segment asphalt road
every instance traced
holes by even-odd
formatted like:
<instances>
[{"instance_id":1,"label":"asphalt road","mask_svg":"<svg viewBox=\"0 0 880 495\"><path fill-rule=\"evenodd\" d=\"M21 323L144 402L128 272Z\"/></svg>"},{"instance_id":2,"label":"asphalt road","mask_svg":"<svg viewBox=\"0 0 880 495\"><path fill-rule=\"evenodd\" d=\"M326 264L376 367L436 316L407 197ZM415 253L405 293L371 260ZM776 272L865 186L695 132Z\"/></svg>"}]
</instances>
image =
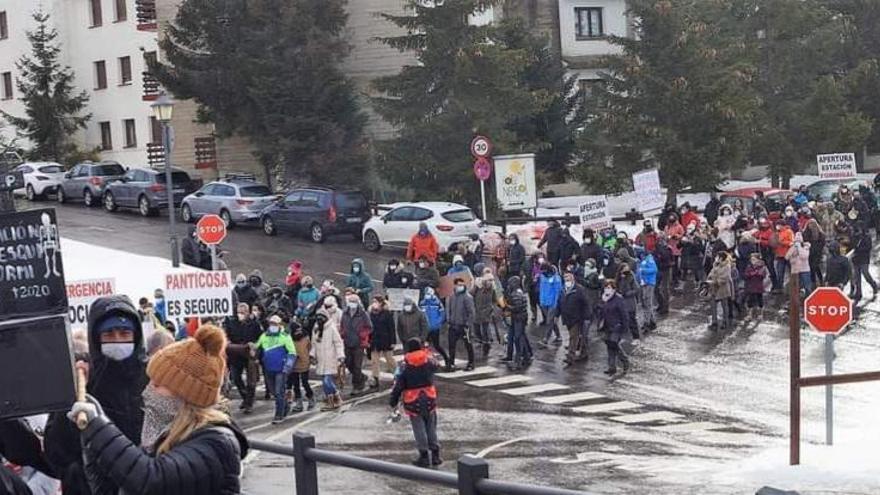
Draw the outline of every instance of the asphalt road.
<instances>
[{"instance_id":1,"label":"asphalt road","mask_svg":"<svg viewBox=\"0 0 880 495\"><path fill-rule=\"evenodd\" d=\"M677 293L671 314L632 351L633 367L627 375L610 379L603 374L606 353L598 336L592 334L590 361L563 369L564 349L557 345L537 350L535 363L524 373L511 373L498 361L502 350L496 344L474 373L440 377L440 432L445 458L450 461L465 453L480 454L491 462L491 477L586 490L593 494L642 493L670 494L695 493L731 494L754 493L760 486L719 476L735 464L769 448L786 446L788 419L788 338L784 300L776 300L763 322L740 322L734 329L717 333L707 330L708 305L690 291ZM383 380L383 391L350 402L342 413L303 412L278 425L271 425L271 402L260 401L253 415L238 418L248 433L258 438L287 443L298 428L315 433L319 446L397 462L407 462L414 454L408 422L386 425L388 379ZM363 257L373 277L378 279L388 258L400 253L369 253L349 239L332 239L322 246L287 236L268 238L255 228L233 230L222 248L231 252L227 261L234 272L260 268L270 281L280 281L290 260L303 259L307 273L339 279L353 257ZM166 218L145 219L128 212L109 214L75 204L57 208L62 236L146 255L168 255ZM875 371L880 360L880 344L873 330L878 324L877 304L865 301L859 308L859 320L836 343L835 372ZM433 494L446 492L434 487L332 467L320 467L321 493L356 494ZM292 492L292 460L264 453L252 453L246 461L245 488L253 495ZM875 384L835 387L837 429L857 432L865 413L880 406ZM820 388L803 393L803 429L806 442L819 443L824 433L824 397ZM822 340L803 329L803 375L823 373ZM544 329L531 327L532 342L536 342ZM880 493L879 482L864 493ZM447 462L441 469L455 470L455 462ZM811 493L809 487L784 487Z\"/></svg>"}]
</instances>

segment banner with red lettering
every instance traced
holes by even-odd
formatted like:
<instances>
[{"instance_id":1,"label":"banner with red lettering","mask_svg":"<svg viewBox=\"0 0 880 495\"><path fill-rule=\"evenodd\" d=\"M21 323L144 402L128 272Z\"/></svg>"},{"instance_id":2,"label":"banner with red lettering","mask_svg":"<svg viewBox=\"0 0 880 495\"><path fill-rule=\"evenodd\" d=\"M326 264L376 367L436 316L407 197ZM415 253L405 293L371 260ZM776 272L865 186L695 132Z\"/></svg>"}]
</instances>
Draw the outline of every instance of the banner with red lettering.
<instances>
[{"instance_id":1,"label":"banner with red lettering","mask_svg":"<svg viewBox=\"0 0 880 495\"><path fill-rule=\"evenodd\" d=\"M233 303L233 280L230 271L196 271L198 272L169 273L165 275L165 288L164 292L167 306L167 316L171 319L187 317L220 317L231 316L235 310Z\"/></svg>"},{"instance_id":2,"label":"banner with red lettering","mask_svg":"<svg viewBox=\"0 0 880 495\"><path fill-rule=\"evenodd\" d=\"M83 328L87 328L89 308L96 299L116 294L116 282L114 278L105 278L101 279L97 279L77 281L73 281L66 284L66 290L69 308L68 315L72 329Z\"/></svg>"}]
</instances>

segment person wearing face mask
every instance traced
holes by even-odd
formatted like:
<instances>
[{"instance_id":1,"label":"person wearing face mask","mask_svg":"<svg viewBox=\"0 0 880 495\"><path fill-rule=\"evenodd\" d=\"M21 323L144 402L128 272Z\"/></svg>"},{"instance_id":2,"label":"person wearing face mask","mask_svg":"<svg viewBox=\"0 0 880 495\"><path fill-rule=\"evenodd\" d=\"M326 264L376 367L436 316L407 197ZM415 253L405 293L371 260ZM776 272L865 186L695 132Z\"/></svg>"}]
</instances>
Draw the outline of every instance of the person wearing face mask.
<instances>
[{"instance_id":1,"label":"person wearing face mask","mask_svg":"<svg viewBox=\"0 0 880 495\"><path fill-rule=\"evenodd\" d=\"M568 366L572 365L575 361L586 358L588 346L587 335L587 322L592 319L589 314L589 305L583 287L577 284L572 273L566 273L564 277L564 286L560 298L559 306L562 323L569 331L569 347L564 363Z\"/></svg>"},{"instance_id":2,"label":"person wearing face mask","mask_svg":"<svg viewBox=\"0 0 880 495\"><path fill-rule=\"evenodd\" d=\"M468 357L468 361L465 371L474 370L474 351L471 339L470 330L474 327L475 307L473 298L467 291L465 280L457 277L454 281L454 293L447 298L446 307L446 317L449 324L448 333L449 354L445 369L449 372L455 371L455 360L457 344L461 339L464 343Z\"/></svg>"},{"instance_id":3,"label":"person wearing face mask","mask_svg":"<svg viewBox=\"0 0 880 495\"><path fill-rule=\"evenodd\" d=\"M461 274L466 274L466 277L463 278L466 282L468 289L472 288L473 282L473 274L469 267L465 264L463 256L457 254L453 256L453 262L446 275Z\"/></svg>"},{"instance_id":4,"label":"person wearing face mask","mask_svg":"<svg viewBox=\"0 0 880 495\"><path fill-rule=\"evenodd\" d=\"M554 266L558 266L561 255L561 250L564 234L563 230L559 223L555 220L550 220L546 229L537 247L540 250L546 245L547 260Z\"/></svg>"},{"instance_id":5,"label":"person wearing face mask","mask_svg":"<svg viewBox=\"0 0 880 495\"><path fill-rule=\"evenodd\" d=\"M346 287L353 289L359 298L362 306L366 307L369 303L374 286L371 276L365 270L365 266L364 261L360 258L355 258L351 264L351 271L346 281Z\"/></svg>"},{"instance_id":6,"label":"person wearing face mask","mask_svg":"<svg viewBox=\"0 0 880 495\"><path fill-rule=\"evenodd\" d=\"M388 263L385 274L383 278L383 285L384 289L410 289L414 287L415 277L412 273L406 272L400 262L396 259L392 259Z\"/></svg>"},{"instance_id":7,"label":"person wearing face mask","mask_svg":"<svg viewBox=\"0 0 880 495\"><path fill-rule=\"evenodd\" d=\"M236 387L242 399L240 409L247 414L252 411L255 395L256 385L259 379L259 367L255 353L255 347L262 333L260 325L250 314L250 309L246 303L238 303L236 317L227 318L224 325L228 341L227 350L227 364L232 382ZM246 383L242 378L242 373L246 373Z\"/></svg>"},{"instance_id":8,"label":"person wearing face mask","mask_svg":"<svg viewBox=\"0 0 880 495\"><path fill-rule=\"evenodd\" d=\"M833 287L837 287L842 290L851 281L852 273L852 266L849 258L845 255L848 250L848 248L839 244L835 239L828 243L828 256L826 260L826 267L825 282L827 286Z\"/></svg>"},{"instance_id":9,"label":"person wearing face mask","mask_svg":"<svg viewBox=\"0 0 880 495\"><path fill-rule=\"evenodd\" d=\"M852 237L852 249L847 255L851 259L853 270L853 274L850 283L850 297L858 302L862 297L862 279L864 278L871 288L872 292L871 301L875 299L878 288L877 284L871 275L869 270L870 260L872 249L872 241L870 236L867 232L860 228L855 228Z\"/></svg>"},{"instance_id":10,"label":"person wearing face mask","mask_svg":"<svg viewBox=\"0 0 880 495\"><path fill-rule=\"evenodd\" d=\"M256 349L261 358L263 364L266 380L266 387L271 390L275 401L275 416L273 420L273 425L282 422L289 412L285 394L288 375L292 372L297 359L296 348L290 335L282 331L283 322L279 316L274 315L268 319L268 326L266 330L260 337L256 344Z\"/></svg>"},{"instance_id":11,"label":"person wearing face mask","mask_svg":"<svg viewBox=\"0 0 880 495\"><path fill-rule=\"evenodd\" d=\"M224 347L226 343L223 330L206 324L198 330L194 338L168 346L151 359L147 371L151 384L144 394L147 414L143 430L143 442L134 442L120 431L119 426L110 418L100 402L90 395L85 402L75 402L67 416L72 422L85 413L88 423L80 435L85 456L88 478L94 494L125 493L185 493L195 495L240 493L241 462L248 450L248 440L227 415L217 407L224 373Z\"/></svg>"},{"instance_id":12,"label":"person wearing face mask","mask_svg":"<svg viewBox=\"0 0 880 495\"><path fill-rule=\"evenodd\" d=\"M670 282L672 286L678 286L679 282L684 279L683 274L685 269L682 250L683 250L682 240L691 229L689 225L686 230L684 225L680 222L676 213L672 212L669 217L664 233L666 237L668 245L672 255L671 274L671 278ZM696 231L696 224L692 229Z\"/></svg>"},{"instance_id":13,"label":"person wearing face mask","mask_svg":"<svg viewBox=\"0 0 880 495\"><path fill-rule=\"evenodd\" d=\"M262 273L259 269L252 270L247 279L249 284L254 290L257 295L257 301L264 302L267 298L269 289L271 288L264 280Z\"/></svg>"},{"instance_id":14,"label":"person wearing face mask","mask_svg":"<svg viewBox=\"0 0 880 495\"><path fill-rule=\"evenodd\" d=\"M440 342L440 333L446 322L446 311L442 302L433 289L427 288L424 296L418 306L418 308L414 308L413 312L423 314L427 328L427 334L423 340L430 344L434 351L442 356L445 362L449 362L449 358L448 354ZM411 324L409 328L416 328L420 329L421 321L417 325ZM407 332L411 339L414 335L412 330ZM405 303L404 308L405 315L407 307ZM415 314L410 319L416 319ZM407 342L402 337L400 341Z\"/></svg>"},{"instance_id":15,"label":"person wearing face mask","mask_svg":"<svg viewBox=\"0 0 880 495\"><path fill-rule=\"evenodd\" d=\"M494 284L494 277L483 276L478 279L473 295L475 308L474 326L476 343L482 347L482 352L484 357L488 356L491 348L491 337L490 326L492 322L497 300Z\"/></svg>"},{"instance_id":16,"label":"person wearing face mask","mask_svg":"<svg viewBox=\"0 0 880 495\"><path fill-rule=\"evenodd\" d=\"M235 282L235 286L233 290L236 300L240 303L245 303L252 307L260 298L254 288L249 284L246 276L240 273L236 277Z\"/></svg>"},{"instance_id":17,"label":"person wearing face mask","mask_svg":"<svg viewBox=\"0 0 880 495\"><path fill-rule=\"evenodd\" d=\"M785 276L789 266L786 256L794 241L794 234L788 223L784 220L780 219L775 223L775 232L770 241L770 246L774 249L775 263L775 271L776 277L773 284L773 291L776 293L781 293L782 288L785 283Z\"/></svg>"},{"instance_id":18,"label":"person wearing face mask","mask_svg":"<svg viewBox=\"0 0 880 495\"><path fill-rule=\"evenodd\" d=\"M364 309L359 298L356 294L350 294L345 297L346 307L341 316L340 325L340 332L344 341L345 364L352 378L352 396L363 394L366 384L366 377L362 370L365 354L370 348L371 335L373 331L371 319Z\"/></svg>"},{"instance_id":19,"label":"person wearing face mask","mask_svg":"<svg viewBox=\"0 0 880 495\"><path fill-rule=\"evenodd\" d=\"M154 292L154 311L155 315L164 326L167 316L166 302L164 296L164 291L158 287Z\"/></svg>"},{"instance_id":20,"label":"person wearing face mask","mask_svg":"<svg viewBox=\"0 0 880 495\"><path fill-rule=\"evenodd\" d=\"M643 223L643 230L636 236L635 245L641 247L652 254L655 250L657 241L657 231L656 233L650 219L646 219Z\"/></svg>"},{"instance_id":21,"label":"person wearing face mask","mask_svg":"<svg viewBox=\"0 0 880 495\"><path fill-rule=\"evenodd\" d=\"M536 321L541 314L538 309L539 305L539 293L540 279L543 267L547 263L543 253L539 253L533 254L530 260L530 272L526 278L521 279L528 296L528 304L532 315L531 319L532 323L543 324L545 320L542 318L541 322Z\"/></svg>"},{"instance_id":22,"label":"person wearing face mask","mask_svg":"<svg viewBox=\"0 0 880 495\"><path fill-rule=\"evenodd\" d=\"M439 245L425 222L420 222L418 230L410 239L407 249L406 259L414 263L424 258L432 265L436 264L439 251Z\"/></svg>"},{"instance_id":23,"label":"person wearing face mask","mask_svg":"<svg viewBox=\"0 0 880 495\"><path fill-rule=\"evenodd\" d=\"M594 266L598 266L602 256L602 250L596 241L595 234L592 229L586 228L583 233L583 242L581 246L581 251L580 255L582 260L585 262L591 259L594 261Z\"/></svg>"},{"instance_id":24,"label":"person wearing face mask","mask_svg":"<svg viewBox=\"0 0 880 495\"><path fill-rule=\"evenodd\" d=\"M396 330L394 317L388 307L388 303L384 296L375 296L370 307L369 315L372 326L372 333L370 345L372 381L370 385L370 389L378 389L381 366L380 362L384 360L386 371L393 374L396 368L396 364L393 354L393 349L396 342Z\"/></svg>"},{"instance_id":25,"label":"person wearing face mask","mask_svg":"<svg viewBox=\"0 0 880 495\"><path fill-rule=\"evenodd\" d=\"M636 314L638 305L639 285L629 265L627 264L621 264L618 269L618 272L615 278L617 292L622 296L625 306L627 318L627 327L631 333L633 344L638 345L640 337L639 332Z\"/></svg>"},{"instance_id":26,"label":"person wearing face mask","mask_svg":"<svg viewBox=\"0 0 880 495\"><path fill-rule=\"evenodd\" d=\"M148 382L146 371L147 364L146 353L143 347L143 332L135 307L126 296L111 296L98 299L90 306L88 328L89 370L86 387L87 393L102 403L106 415L117 427L124 437L137 445L141 443L141 433L144 417L143 411L144 405L142 394ZM61 480L64 494L92 494L86 480L79 436L75 426L69 422L63 413L53 413L47 422L44 441L45 449L50 465Z\"/></svg>"},{"instance_id":27,"label":"person wearing face mask","mask_svg":"<svg viewBox=\"0 0 880 495\"><path fill-rule=\"evenodd\" d=\"M312 350L312 356L315 360L315 374L321 378L324 395L324 404L321 411L338 410L342 405L342 400L335 381L339 368L345 364L345 350L340 331L341 310L335 297L326 295L317 313Z\"/></svg>"},{"instance_id":28,"label":"person wearing face mask","mask_svg":"<svg viewBox=\"0 0 880 495\"><path fill-rule=\"evenodd\" d=\"M810 272L809 260L811 249L810 243L804 242L802 234L803 233L799 232L795 234L793 243L786 255L786 259L789 263L792 276L797 276L800 283L800 288L805 294L809 295L812 291L812 278Z\"/></svg>"},{"instance_id":29,"label":"person wearing face mask","mask_svg":"<svg viewBox=\"0 0 880 495\"><path fill-rule=\"evenodd\" d=\"M792 231L794 233L799 232L799 225L798 218L794 209L792 206L787 206L784 211L784 215L783 219L784 221Z\"/></svg>"},{"instance_id":30,"label":"person wearing face mask","mask_svg":"<svg viewBox=\"0 0 880 495\"><path fill-rule=\"evenodd\" d=\"M616 283L611 280L605 280L602 296L601 317L607 351L607 359L608 367L604 373L610 376L616 374L618 361L622 364L624 373L628 371L630 363L629 357L620 344L629 329L629 319L623 297L616 290Z\"/></svg>"},{"instance_id":31,"label":"person wearing face mask","mask_svg":"<svg viewBox=\"0 0 880 495\"><path fill-rule=\"evenodd\" d=\"M735 246L735 238L734 225L736 222L736 217L733 213L733 211L729 205L723 205L719 211L720 215L716 221L715 226L718 231L718 237L725 244L725 249L732 250Z\"/></svg>"},{"instance_id":32,"label":"person wearing face mask","mask_svg":"<svg viewBox=\"0 0 880 495\"><path fill-rule=\"evenodd\" d=\"M680 209L680 223L683 225L688 225L694 223L698 229L701 225L700 218L693 210L689 202L685 202Z\"/></svg>"},{"instance_id":33,"label":"person wearing face mask","mask_svg":"<svg viewBox=\"0 0 880 495\"><path fill-rule=\"evenodd\" d=\"M770 275L764 263L760 253L755 252L750 255L749 263L744 272L746 299L750 319L758 320L763 319L764 295L770 282Z\"/></svg>"},{"instance_id":34,"label":"person wearing face mask","mask_svg":"<svg viewBox=\"0 0 880 495\"><path fill-rule=\"evenodd\" d=\"M510 370L517 371L531 365L532 351L526 332L526 326L528 322L528 299L526 293L523 289L519 277L511 277L508 282L507 290L505 296L504 312L510 316L511 323L508 329L507 342L507 354L501 361L507 363Z\"/></svg>"},{"instance_id":35,"label":"person wearing face mask","mask_svg":"<svg viewBox=\"0 0 880 495\"><path fill-rule=\"evenodd\" d=\"M206 261L203 259L205 252L201 247L200 243L197 239L196 229L194 226L190 226L187 231L187 235L182 240L180 250L181 248L182 261L183 263L200 269Z\"/></svg>"},{"instance_id":36,"label":"person wearing face mask","mask_svg":"<svg viewBox=\"0 0 880 495\"><path fill-rule=\"evenodd\" d=\"M506 276L508 279L513 276L522 276L526 269L526 253L524 247L520 244L519 237L513 233L509 235L508 240L509 248L508 246L506 261L507 261Z\"/></svg>"},{"instance_id":37,"label":"person wearing face mask","mask_svg":"<svg viewBox=\"0 0 880 495\"><path fill-rule=\"evenodd\" d=\"M297 295L296 311L295 314L298 318L303 319L307 314L311 312L318 302L320 298L320 294L319 289L315 288L313 278L307 275L302 277L302 286Z\"/></svg>"},{"instance_id":38,"label":"person wearing face mask","mask_svg":"<svg viewBox=\"0 0 880 495\"><path fill-rule=\"evenodd\" d=\"M684 281L691 275L697 284L701 284L705 278L705 271L703 265L703 258L706 247L706 241L699 232L697 232L695 223L687 226L685 234L681 239L680 243L681 263L681 280ZM674 260L673 263L673 285L676 281L675 274Z\"/></svg>"},{"instance_id":39,"label":"person wearing face mask","mask_svg":"<svg viewBox=\"0 0 880 495\"><path fill-rule=\"evenodd\" d=\"M435 290L439 287L440 281L440 276L438 271L433 262L431 262L427 257L423 257L418 260L415 271L415 283L414 288L419 289L422 295L424 294L427 288L431 288Z\"/></svg>"},{"instance_id":40,"label":"person wearing face mask","mask_svg":"<svg viewBox=\"0 0 880 495\"><path fill-rule=\"evenodd\" d=\"M655 290L657 283L658 269L652 253L645 251L639 253L640 259L638 273L639 280L642 312L644 316L644 333L656 329L655 314Z\"/></svg>"},{"instance_id":41,"label":"person wearing face mask","mask_svg":"<svg viewBox=\"0 0 880 495\"><path fill-rule=\"evenodd\" d=\"M555 339L554 343L561 344L562 340L557 323L557 319L559 307L559 302L562 291L562 280L555 266L545 263L542 267L542 271L540 276L538 293L539 297L541 311L544 318L544 322L548 325L545 335L541 343L546 346L549 342L552 335L555 334Z\"/></svg>"}]
</instances>

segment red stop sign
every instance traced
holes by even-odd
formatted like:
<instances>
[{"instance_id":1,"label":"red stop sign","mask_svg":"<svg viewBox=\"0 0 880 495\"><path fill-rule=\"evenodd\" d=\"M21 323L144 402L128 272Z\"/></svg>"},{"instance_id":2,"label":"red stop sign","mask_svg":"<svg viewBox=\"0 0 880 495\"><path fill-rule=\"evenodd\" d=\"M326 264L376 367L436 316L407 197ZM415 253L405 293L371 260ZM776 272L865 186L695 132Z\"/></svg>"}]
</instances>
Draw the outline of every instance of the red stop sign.
<instances>
[{"instance_id":1,"label":"red stop sign","mask_svg":"<svg viewBox=\"0 0 880 495\"><path fill-rule=\"evenodd\" d=\"M843 291L835 287L825 287L817 289L806 298L804 304L804 312L806 321L816 331L823 334L839 334L852 320L853 304L851 299L845 295Z\"/></svg>"},{"instance_id":2,"label":"red stop sign","mask_svg":"<svg viewBox=\"0 0 880 495\"><path fill-rule=\"evenodd\" d=\"M197 235L200 241L207 245L215 245L221 243L225 238L227 234L227 228L225 223L219 216L211 214L203 217L199 220L196 227Z\"/></svg>"}]
</instances>

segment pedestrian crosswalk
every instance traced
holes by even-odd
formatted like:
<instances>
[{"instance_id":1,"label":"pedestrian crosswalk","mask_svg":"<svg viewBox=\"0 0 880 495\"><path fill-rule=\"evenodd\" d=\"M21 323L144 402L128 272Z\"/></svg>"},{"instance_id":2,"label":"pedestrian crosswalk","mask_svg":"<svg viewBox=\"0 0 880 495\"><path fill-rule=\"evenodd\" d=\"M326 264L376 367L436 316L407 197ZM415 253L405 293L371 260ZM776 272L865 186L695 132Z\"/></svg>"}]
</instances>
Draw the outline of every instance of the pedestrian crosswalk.
<instances>
[{"instance_id":1,"label":"pedestrian crosswalk","mask_svg":"<svg viewBox=\"0 0 880 495\"><path fill-rule=\"evenodd\" d=\"M565 385L550 383L546 383L544 384L532 385L528 386L506 389L499 391L505 394L516 396L529 395L558 390L570 389L571 388Z\"/></svg>"},{"instance_id":2,"label":"pedestrian crosswalk","mask_svg":"<svg viewBox=\"0 0 880 495\"><path fill-rule=\"evenodd\" d=\"M611 412L632 409L636 409L642 407L641 405L626 401L621 401L617 402L613 402L574 407L573 410L577 412L592 414Z\"/></svg>"}]
</instances>

